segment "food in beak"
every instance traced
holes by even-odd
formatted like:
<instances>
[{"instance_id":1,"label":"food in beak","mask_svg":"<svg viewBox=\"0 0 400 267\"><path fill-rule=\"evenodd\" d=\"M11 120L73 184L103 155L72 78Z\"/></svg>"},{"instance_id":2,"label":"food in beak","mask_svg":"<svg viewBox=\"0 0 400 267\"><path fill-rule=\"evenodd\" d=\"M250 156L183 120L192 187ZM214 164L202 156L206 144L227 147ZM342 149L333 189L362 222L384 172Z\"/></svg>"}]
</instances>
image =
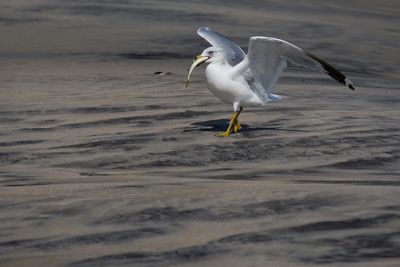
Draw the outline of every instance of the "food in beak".
<instances>
[{"instance_id":1,"label":"food in beak","mask_svg":"<svg viewBox=\"0 0 400 267\"><path fill-rule=\"evenodd\" d=\"M190 78L192 72L195 68L196 67L200 65L205 62L205 61L209 59L209 57L205 57L200 55L195 58L196 59L192 64L189 70L188 77L187 75L186 88L187 88L189 84Z\"/></svg>"}]
</instances>

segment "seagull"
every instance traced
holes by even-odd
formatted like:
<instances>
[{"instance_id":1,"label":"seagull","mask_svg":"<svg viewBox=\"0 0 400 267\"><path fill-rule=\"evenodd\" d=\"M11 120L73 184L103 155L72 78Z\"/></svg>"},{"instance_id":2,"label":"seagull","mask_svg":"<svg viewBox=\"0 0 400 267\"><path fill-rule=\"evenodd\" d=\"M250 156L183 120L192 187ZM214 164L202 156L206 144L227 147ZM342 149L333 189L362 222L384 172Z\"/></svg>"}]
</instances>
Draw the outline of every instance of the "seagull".
<instances>
[{"instance_id":1,"label":"seagull","mask_svg":"<svg viewBox=\"0 0 400 267\"><path fill-rule=\"evenodd\" d=\"M199 35L212 45L194 58L187 77L186 88L188 87L191 74L195 68L203 63L208 63L205 73L208 87L213 94L224 102L233 105L233 113L230 119L228 127L225 132L217 133L216 136L223 137L228 137L233 133L237 133L241 128L238 118L244 107L262 105L272 101L280 100L282 96L272 93L272 89L282 72L287 66L288 61L293 64L302 66L325 73L340 83L353 90L355 89L351 81L342 73L318 57L288 42L280 39L270 37L256 36L250 37L247 56L239 46L227 38L207 27L202 27L197 30L198 35Z\"/></svg>"}]
</instances>

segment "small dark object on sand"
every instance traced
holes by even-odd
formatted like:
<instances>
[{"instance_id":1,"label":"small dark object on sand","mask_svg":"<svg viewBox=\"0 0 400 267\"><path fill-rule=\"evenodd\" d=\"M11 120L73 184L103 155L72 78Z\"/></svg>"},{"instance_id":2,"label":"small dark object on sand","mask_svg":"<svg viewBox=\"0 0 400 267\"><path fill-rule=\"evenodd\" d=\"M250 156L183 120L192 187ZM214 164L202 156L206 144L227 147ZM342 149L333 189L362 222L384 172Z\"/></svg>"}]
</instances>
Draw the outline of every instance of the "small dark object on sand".
<instances>
[{"instance_id":1,"label":"small dark object on sand","mask_svg":"<svg viewBox=\"0 0 400 267\"><path fill-rule=\"evenodd\" d=\"M158 75L162 76L167 75L171 75L172 73L171 72L157 71L153 73L155 74L153 75Z\"/></svg>"}]
</instances>

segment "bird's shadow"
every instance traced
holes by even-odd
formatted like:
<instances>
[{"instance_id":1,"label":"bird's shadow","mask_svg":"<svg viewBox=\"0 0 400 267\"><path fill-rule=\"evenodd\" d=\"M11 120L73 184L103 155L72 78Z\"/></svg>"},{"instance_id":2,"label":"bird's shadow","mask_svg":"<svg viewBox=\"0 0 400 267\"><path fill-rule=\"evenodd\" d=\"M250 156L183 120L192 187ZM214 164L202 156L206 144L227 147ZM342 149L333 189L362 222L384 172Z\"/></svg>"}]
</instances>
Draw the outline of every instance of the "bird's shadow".
<instances>
[{"instance_id":1,"label":"bird's shadow","mask_svg":"<svg viewBox=\"0 0 400 267\"><path fill-rule=\"evenodd\" d=\"M211 120L196 122L190 125L194 127L189 127L184 130L184 132L202 131L211 132L222 132L226 130L229 124L229 120L227 119L217 119L215 120ZM272 125L267 127L251 126L244 124L241 123L241 128L240 132L243 133L247 133L261 131L287 131L304 132L304 130L292 129L285 129L278 126L274 126Z\"/></svg>"}]
</instances>

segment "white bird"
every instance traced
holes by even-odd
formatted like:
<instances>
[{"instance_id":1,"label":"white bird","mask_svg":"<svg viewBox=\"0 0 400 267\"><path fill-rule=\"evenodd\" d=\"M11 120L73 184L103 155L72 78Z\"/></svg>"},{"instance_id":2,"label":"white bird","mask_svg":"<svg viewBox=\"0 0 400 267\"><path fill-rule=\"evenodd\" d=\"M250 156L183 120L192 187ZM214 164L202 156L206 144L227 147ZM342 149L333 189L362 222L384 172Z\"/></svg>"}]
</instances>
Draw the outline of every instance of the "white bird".
<instances>
[{"instance_id":1,"label":"white bird","mask_svg":"<svg viewBox=\"0 0 400 267\"><path fill-rule=\"evenodd\" d=\"M346 76L324 61L312 54L286 41L270 37L254 36L249 39L249 46L247 55L239 46L222 35L214 31L207 27L203 27L198 29L197 33L212 45L194 58L194 61L189 70L187 78L186 87L188 86L191 74L194 68L205 62L209 63L205 71L206 80L210 91L224 102L232 104L234 111L229 123L229 125L225 132L218 133L217 136L225 137L229 136L232 132L237 133L241 127L239 123L238 118L244 107L258 105L264 105L270 101L277 101L282 97L272 93L272 89L282 72L287 66L288 61L294 64L303 66L311 69L320 71L327 74L339 82L353 90L355 90L351 82Z\"/></svg>"}]
</instances>

